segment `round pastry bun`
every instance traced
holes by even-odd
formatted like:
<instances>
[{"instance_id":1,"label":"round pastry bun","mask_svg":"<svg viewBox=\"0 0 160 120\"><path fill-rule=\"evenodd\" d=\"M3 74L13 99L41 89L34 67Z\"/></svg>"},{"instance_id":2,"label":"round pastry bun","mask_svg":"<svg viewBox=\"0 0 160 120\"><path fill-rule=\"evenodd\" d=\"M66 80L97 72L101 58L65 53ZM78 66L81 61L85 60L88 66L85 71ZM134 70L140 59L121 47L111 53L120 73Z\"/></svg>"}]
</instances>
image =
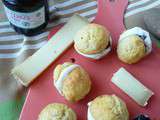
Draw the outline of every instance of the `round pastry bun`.
<instances>
[{"instance_id":1,"label":"round pastry bun","mask_svg":"<svg viewBox=\"0 0 160 120\"><path fill-rule=\"evenodd\" d=\"M76 67L67 74L62 83L62 90L61 88L62 93L61 95L65 97L68 101L72 102L76 102L84 98L89 92L91 88L91 81L89 75L82 67L78 66L79 67ZM70 67L75 65L77 65L72 63L66 62L63 64L61 64L57 65L54 71L54 83L57 82L57 81L60 77L64 70L66 70Z\"/></svg>"},{"instance_id":2,"label":"round pastry bun","mask_svg":"<svg viewBox=\"0 0 160 120\"><path fill-rule=\"evenodd\" d=\"M58 103L52 103L54 104L50 104L45 107L40 113L38 119L39 120L77 120L77 118L75 112L70 108L64 104Z\"/></svg>"},{"instance_id":3,"label":"round pastry bun","mask_svg":"<svg viewBox=\"0 0 160 120\"><path fill-rule=\"evenodd\" d=\"M95 54L103 52L108 46L110 43L111 36L110 35L109 31L104 27L98 24L92 23L84 27L80 30L77 33L74 38L75 43L74 45L75 49L82 53L83 54Z\"/></svg>"},{"instance_id":4,"label":"round pastry bun","mask_svg":"<svg viewBox=\"0 0 160 120\"><path fill-rule=\"evenodd\" d=\"M103 96L99 96L94 99L94 100L89 103L88 114L88 120L129 120L129 115L126 105L124 101L118 97L114 95L101 95Z\"/></svg>"},{"instance_id":5,"label":"round pastry bun","mask_svg":"<svg viewBox=\"0 0 160 120\"><path fill-rule=\"evenodd\" d=\"M125 63L132 64L137 62L141 60L146 54L146 50L145 45L142 39L137 35L131 35L129 36L119 40L118 43L117 51L118 57L119 59Z\"/></svg>"}]
</instances>

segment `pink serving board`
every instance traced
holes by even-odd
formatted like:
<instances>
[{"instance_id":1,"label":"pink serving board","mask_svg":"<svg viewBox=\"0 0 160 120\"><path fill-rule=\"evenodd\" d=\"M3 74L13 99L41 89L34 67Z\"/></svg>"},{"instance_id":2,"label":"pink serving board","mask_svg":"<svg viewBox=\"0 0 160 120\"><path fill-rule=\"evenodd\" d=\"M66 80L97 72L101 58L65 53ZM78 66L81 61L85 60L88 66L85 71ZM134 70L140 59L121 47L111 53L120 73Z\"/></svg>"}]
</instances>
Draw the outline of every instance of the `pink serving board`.
<instances>
[{"instance_id":1,"label":"pink serving board","mask_svg":"<svg viewBox=\"0 0 160 120\"><path fill-rule=\"evenodd\" d=\"M141 113L145 113L149 115L156 120L160 120L160 74L160 49L156 48L154 44L153 48L153 52L148 56L137 64L131 65L124 64L118 60L116 53L116 46L118 38L120 33L125 29L123 23L123 16L124 10L127 4L127 0L115 0L113 3L113 0L99 0L98 9L98 13L94 22L101 24L107 27L110 31L112 35L113 39L113 49L111 53L101 60L97 61L91 61L77 54L74 49L73 46L68 50L55 62L46 70L40 75L30 87L27 96L20 118L20 120L37 120L38 116L40 112L47 104L55 102L65 103L77 112L78 120L87 120L87 103L95 98L96 96L104 94L115 94L124 100L125 100L130 113L130 120L136 115ZM75 59L77 64L79 64L85 68L89 73L92 79L92 89L88 96L84 99L77 103L72 104L68 102L62 97L59 94L53 85L53 77L52 79L54 69L57 64L62 63L66 61L71 61L71 57ZM120 67L124 67L131 73L135 76L145 85L149 88L154 91L155 95L151 99L147 107L143 108L138 105L124 93L110 82L113 73L117 71ZM54 28L50 35L51 36L60 28Z\"/></svg>"}]
</instances>

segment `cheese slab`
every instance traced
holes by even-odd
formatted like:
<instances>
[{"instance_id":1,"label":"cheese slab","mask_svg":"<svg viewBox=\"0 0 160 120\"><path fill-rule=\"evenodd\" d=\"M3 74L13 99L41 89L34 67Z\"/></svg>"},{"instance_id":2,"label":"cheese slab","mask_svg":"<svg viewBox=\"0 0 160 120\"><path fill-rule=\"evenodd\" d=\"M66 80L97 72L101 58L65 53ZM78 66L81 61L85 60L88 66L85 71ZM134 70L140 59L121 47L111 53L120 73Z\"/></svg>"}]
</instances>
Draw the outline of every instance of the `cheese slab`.
<instances>
[{"instance_id":1,"label":"cheese slab","mask_svg":"<svg viewBox=\"0 0 160 120\"><path fill-rule=\"evenodd\" d=\"M27 86L38 76L54 61L56 60L56 58L60 56L73 42L73 38L77 31L86 25L90 22L86 19L76 14L70 18L70 19L67 24L66 24L50 39L47 44L46 44L31 56L22 63L14 68L12 69L11 74L25 86Z\"/></svg>"},{"instance_id":2,"label":"cheese slab","mask_svg":"<svg viewBox=\"0 0 160 120\"><path fill-rule=\"evenodd\" d=\"M111 81L122 90L136 102L140 105L142 106L146 106L147 104L147 102L154 93L140 82L133 76L123 68L120 68L113 76Z\"/></svg>"}]
</instances>

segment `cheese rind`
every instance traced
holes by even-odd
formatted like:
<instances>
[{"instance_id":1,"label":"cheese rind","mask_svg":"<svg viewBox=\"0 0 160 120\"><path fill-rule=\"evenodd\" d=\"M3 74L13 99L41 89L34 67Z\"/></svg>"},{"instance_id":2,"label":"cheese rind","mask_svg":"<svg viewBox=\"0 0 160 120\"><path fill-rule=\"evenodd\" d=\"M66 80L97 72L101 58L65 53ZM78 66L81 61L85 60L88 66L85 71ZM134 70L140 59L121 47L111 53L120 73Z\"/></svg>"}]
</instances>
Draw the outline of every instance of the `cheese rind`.
<instances>
[{"instance_id":1,"label":"cheese rind","mask_svg":"<svg viewBox=\"0 0 160 120\"><path fill-rule=\"evenodd\" d=\"M54 61L73 43L73 38L77 31L88 24L89 24L89 21L86 19L76 14L70 18L70 19L67 24L64 25L46 44L31 56L24 61L24 62L12 69L11 74L25 86L27 86L38 76Z\"/></svg>"},{"instance_id":2,"label":"cheese rind","mask_svg":"<svg viewBox=\"0 0 160 120\"><path fill-rule=\"evenodd\" d=\"M122 90L136 102L140 105L142 106L146 106L147 104L147 102L154 93L140 82L128 72L123 68L120 68L113 76L111 81L118 87Z\"/></svg>"}]
</instances>

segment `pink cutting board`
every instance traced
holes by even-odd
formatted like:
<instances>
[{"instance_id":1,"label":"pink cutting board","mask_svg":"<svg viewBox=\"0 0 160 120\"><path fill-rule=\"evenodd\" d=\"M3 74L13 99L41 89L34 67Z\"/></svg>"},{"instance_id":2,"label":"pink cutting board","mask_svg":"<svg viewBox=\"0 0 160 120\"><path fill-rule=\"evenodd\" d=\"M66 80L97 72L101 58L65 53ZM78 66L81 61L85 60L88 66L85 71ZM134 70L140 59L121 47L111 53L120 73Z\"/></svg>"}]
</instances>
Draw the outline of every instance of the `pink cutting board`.
<instances>
[{"instance_id":1,"label":"pink cutting board","mask_svg":"<svg viewBox=\"0 0 160 120\"><path fill-rule=\"evenodd\" d=\"M91 61L77 54L74 49L73 46L68 50L55 62L46 70L40 75L30 87L27 96L20 118L20 120L37 120L38 116L40 112L47 104L55 102L65 103L77 112L78 120L87 120L87 103L92 100L97 96L104 94L115 94L121 98L126 102L130 115L130 120L138 114L143 113L147 114L155 120L160 120L160 74L160 49L156 48L154 44L153 48L153 52L148 56L137 64L131 65L124 64L118 60L116 53L116 46L118 38L120 33L125 29L123 23L123 16L124 10L127 4L127 0L99 0L98 9L98 13L94 22L101 24L105 26L109 29L112 34L113 40L113 49L111 53L101 60L97 61ZM53 70L57 64L62 63L66 61L71 61L71 57L75 59L75 63L79 64L85 68L89 73L92 79L92 89L88 96L84 99L77 103L72 104L68 102L62 97L59 94L53 85ZM155 95L150 99L148 106L143 108L138 105L130 98L124 93L110 82L113 73L117 71L120 67L124 67L131 73L135 76L145 85L149 88L154 91ZM50 35L50 36L54 34L60 27L56 27L58 28L54 28Z\"/></svg>"}]
</instances>

